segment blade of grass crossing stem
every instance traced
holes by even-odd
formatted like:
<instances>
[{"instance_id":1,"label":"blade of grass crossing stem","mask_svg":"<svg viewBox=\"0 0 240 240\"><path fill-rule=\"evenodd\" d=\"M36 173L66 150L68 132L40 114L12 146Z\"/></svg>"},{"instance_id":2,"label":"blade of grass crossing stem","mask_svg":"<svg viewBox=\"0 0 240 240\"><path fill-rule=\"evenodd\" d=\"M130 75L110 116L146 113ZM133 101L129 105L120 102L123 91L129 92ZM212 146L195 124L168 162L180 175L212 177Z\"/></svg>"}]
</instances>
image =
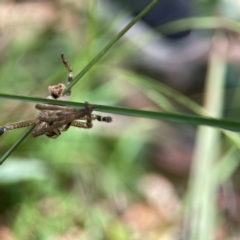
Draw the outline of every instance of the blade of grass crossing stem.
<instances>
[{"instance_id":1,"label":"blade of grass crossing stem","mask_svg":"<svg viewBox=\"0 0 240 240\"><path fill-rule=\"evenodd\" d=\"M85 74L88 70L104 56L108 51L124 34L138 21L160 1L158 0L154 0L141 12L125 27L102 49L87 65L73 80L66 88L63 93L64 94L72 88Z\"/></svg>"},{"instance_id":2,"label":"blade of grass crossing stem","mask_svg":"<svg viewBox=\"0 0 240 240\"><path fill-rule=\"evenodd\" d=\"M29 127L27 131L25 131L23 135L13 144L15 145L11 145L13 146L4 154L0 160L0 165L4 163L4 162L8 157L17 147L31 132L34 129L35 125L30 127Z\"/></svg>"},{"instance_id":3,"label":"blade of grass crossing stem","mask_svg":"<svg viewBox=\"0 0 240 240\"><path fill-rule=\"evenodd\" d=\"M84 75L95 63L101 59L116 42L141 18L159 2L159 0L153 0L149 5L132 20L125 28L116 35L116 37L111 40L106 47L101 50L96 56L96 57L92 59L92 60L74 79L66 88L63 93L63 95L73 87ZM34 127L30 127L22 136L4 155L1 159L0 162L0 166L14 150L27 136L31 131Z\"/></svg>"},{"instance_id":4,"label":"blade of grass crossing stem","mask_svg":"<svg viewBox=\"0 0 240 240\"><path fill-rule=\"evenodd\" d=\"M214 172L215 162L218 157L219 157L220 131L217 129L206 127L199 127L197 135L196 143L190 180L190 210L185 228L190 226L187 239L192 240L210 240L214 239L214 233L216 222L216 198L217 186ZM225 59L228 43L222 36L215 36L212 43L213 45L210 55L205 92L205 106L207 110L213 114L213 116L218 117L221 115L224 96L223 91L225 84L226 63ZM224 51L220 53L217 50L219 46L223 47Z\"/></svg>"},{"instance_id":5,"label":"blade of grass crossing stem","mask_svg":"<svg viewBox=\"0 0 240 240\"><path fill-rule=\"evenodd\" d=\"M136 117L140 117L154 119L181 123L197 125L202 125L220 128L226 129L227 130L239 132L240 130L240 122L226 119L220 119L195 115L191 115L175 113L161 112L143 110L117 107L98 105L98 107L93 111L97 111L122 115ZM60 105L72 107L82 108L86 105L84 103L64 101L42 98L19 96L7 94L0 94L0 98L23 101L41 103L47 103L55 105Z\"/></svg>"}]
</instances>

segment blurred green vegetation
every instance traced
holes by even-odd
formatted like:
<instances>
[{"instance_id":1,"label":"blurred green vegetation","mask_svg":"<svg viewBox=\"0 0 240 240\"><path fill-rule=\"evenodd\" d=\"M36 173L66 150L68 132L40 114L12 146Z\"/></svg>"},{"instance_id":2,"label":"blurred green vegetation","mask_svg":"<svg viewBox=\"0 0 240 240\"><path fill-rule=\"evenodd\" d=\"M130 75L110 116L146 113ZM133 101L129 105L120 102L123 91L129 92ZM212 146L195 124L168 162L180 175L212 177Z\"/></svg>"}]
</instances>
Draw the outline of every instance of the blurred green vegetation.
<instances>
[{"instance_id":1,"label":"blurred green vegetation","mask_svg":"<svg viewBox=\"0 0 240 240\"><path fill-rule=\"evenodd\" d=\"M78 239L126 239L129 235L129 229L119 218L120 214L126 207L130 198L137 198L136 181L144 170L144 163L146 159L146 147L147 133L153 126L146 126L145 121L135 119L131 122L126 118L113 117L114 124L104 125L96 123L92 131L75 129L70 129L56 141L52 139L38 138L34 139L30 136L18 147L2 166L0 184L1 222L3 226L10 226L13 235L18 239L57 239L69 234ZM8 50L1 61L1 92L29 96L44 97L48 95L47 86L67 81L67 72L61 61L60 54L64 52L76 75L101 49L102 49L113 35L107 28L102 32L105 26L94 17L91 13L94 8L87 4L73 11L73 5L65 3L56 9L57 13L67 15L59 18L58 22L43 27L41 31L33 33L31 37L24 37L24 26L15 25L23 30L20 36L16 35L14 40L7 43ZM111 52L101 61L101 65L95 65L74 88L72 92L71 100L75 101L114 105L132 95L135 89L130 90L127 84L112 81L107 73L102 71L103 67L109 64L118 66L121 61L121 54L128 50L123 44L119 44L115 50ZM3 100L1 104L1 124L36 117L36 112L34 104ZM21 129L4 134L0 141L0 154L3 155L25 130ZM73 26L62 26L66 17L73 17L68 21L75 21Z\"/></svg>"},{"instance_id":2,"label":"blurred green vegetation","mask_svg":"<svg viewBox=\"0 0 240 240\"><path fill-rule=\"evenodd\" d=\"M206 225L213 226L214 230L193 225L194 233L186 239L194 239L194 234L210 237L213 232L216 237L219 230L225 231L218 239L227 239L228 235L238 236L239 232L234 226L238 219L226 230L223 226L228 219L223 211L228 211L227 207L217 208L218 189L224 188L226 203L229 196L227 186L235 200L235 188L238 192L239 138L237 134L225 131L223 135L219 133L210 149L203 149L203 144L198 146L200 154L194 157L194 167L190 170L190 163L186 163L183 173L177 171L181 168L181 160L192 158L192 150L198 145L195 141L195 128L186 124L167 124L154 120L112 115L114 121L110 124L95 123L91 131L71 128L55 140L45 137L33 139L31 135L24 140L0 168L0 239L30 239L95 239L176 239L185 232L191 232L191 223L189 228L189 220L204 221ZM24 13L22 19L18 7L33 4L30 0L22 3L12 1L11 7L16 9L18 20L12 24L4 34L3 45L0 61L0 73L1 93L6 93L37 97L44 97L48 95L47 86L67 81L67 72L60 59L60 54L64 53L75 73L79 73L86 65L116 34L111 27L111 23L102 21L97 16L96 2L66 1L54 2L40 1L31 7L46 9L50 15L45 18L39 26L33 20L32 25L24 25ZM209 116L194 100L203 98L202 94L189 97L147 76L137 73L130 67L131 57L135 50L133 45L125 41L121 41L73 87L71 100L78 102L88 101L93 104L138 108L180 113L195 113ZM33 103L20 102L0 99L0 117L1 125L21 120L33 118L37 114ZM239 120L238 101L238 65L234 65L221 75L232 88L225 90L227 102L222 115ZM25 130L21 129L7 132L0 138L0 152L1 156L13 145ZM157 161L164 157L168 160L175 159L168 168ZM216 148L220 148L218 159L212 158L204 151L217 152ZM209 1L211 12L218 7L217 1ZM201 152L205 153L206 166L201 165ZM201 215L194 215L195 201ZM204 190L205 178L212 188ZM208 132L202 138L203 142L212 134ZM229 204L237 209L237 201ZM25 14L31 16L29 8L26 8ZM1 8L10 7L5 3L1 3ZM227 60L221 67L228 67ZM220 90L212 88L214 93ZM163 82L167 81L162 77Z\"/></svg>"}]
</instances>

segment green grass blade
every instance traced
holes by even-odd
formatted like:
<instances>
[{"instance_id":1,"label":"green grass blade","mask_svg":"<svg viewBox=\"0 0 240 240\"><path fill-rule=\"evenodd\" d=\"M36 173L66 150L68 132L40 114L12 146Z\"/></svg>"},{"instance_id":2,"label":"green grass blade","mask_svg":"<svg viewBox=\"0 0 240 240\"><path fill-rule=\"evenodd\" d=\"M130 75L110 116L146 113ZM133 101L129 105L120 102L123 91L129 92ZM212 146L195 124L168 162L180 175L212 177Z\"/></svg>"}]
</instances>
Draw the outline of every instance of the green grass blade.
<instances>
[{"instance_id":1,"label":"green grass blade","mask_svg":"<svg viewBox=\"0 0 240 240\"><path fill-rule=\"evenodd\" d=\"M154 0L141 12L126 26L101 50L86 66L74 79L66 88L63 93L64 94L72 88L85 74L89 69L105 55L108 51L124 34L138 21L150 10L151 10L153 6L159 2L159 0Z\"/></svg>"},{"instance_id":2,"label":"green grass blade","mask_svg":"<svg viewBox=\"0 0 240 240\"><path fill-rule=\"evenodd\" d=\"M115 107L108 106L98 105L97 111L110 113L129 116L136 117L150 118L152 119L168 121L181 123L198 125L202 125L220 128L233 131L240 131L240 122L224 119L220 119L201 116L195 115L180 114L176 113L160 112L151 111L135 109ZM45 103L61 105L72 107L77 107L81 108L86 105L83 103L64 101L38 98L34 97L18 96L6 94L0 94L0 98L4 98L8 99L40 103Z\"/></svg>"},{"instance_id":3,"label":"green grass blade","mask_svg":"<svg viewBox=\"0 0 240 240\"><path fill-rule=\"evenodd\" d=\"M29 127L27 131L24 132L24 133L12 146L3 156L0 160L0 165L4 163L4 162L8 157L17 147L28 135L28 133L29 135L34 128L35 126L36 125Z\"/></svg>"},{"instance_id":4,"label":"green grass blade","mask_svg":"<svg viewBox=\"0 0 240 240\"><path fill-rule=\"evenodd\" d=\"M215 29L220 28L220 29L224 28L237 33L240 33L240 23L236 20L218 17L195 17L191 18L187 18L175 21L165 24L158 28L157 28L161 33L166 34L172 34L177 32L186 30L191 29L202 29L206 30L207 29Z\"/></svg>"},{"instance_id":5,"label":"green grass blade","mask_svg":"<svg viewBox=\"0 0 240 240\"><path fill-rule=\"evenodd\" d=\"M194 149L193 160L189 182L190 203L188 207L189 214L186 215L186 222L185 229L190 229L188 240L213 240L216 232L217 216L217 191L219 187L216 181L216 176L213 174L215 169L217 160L221 154L220 147L221 134L219 130L206 127L200 127L197 132L195 148ZM208 112L211 112L212 116L218 117L222 116L224 99L224 90L226 78L227 64L226 53L227 55L228 46L224 37L218 33L213 37L211 50L209 56L207 75L205 86L204 105ZM217 51L220 42L223 50L221 52Z\"/></svg>"},{"instance_id":6,"label":"green grass blade","mask_svg":"<svg viewBox=\"0 0 240 240\"><path fill-rule=\"evenodd\" d=\"M215 165L214 172L215 178L217 182L218 185L222 184L230 179L231 175L232 177L234 173L238 167L240 163L239 160L239 154L236 154L236 147L234 146L232 146L221 158Z\"/></svg>"}]
</instances>

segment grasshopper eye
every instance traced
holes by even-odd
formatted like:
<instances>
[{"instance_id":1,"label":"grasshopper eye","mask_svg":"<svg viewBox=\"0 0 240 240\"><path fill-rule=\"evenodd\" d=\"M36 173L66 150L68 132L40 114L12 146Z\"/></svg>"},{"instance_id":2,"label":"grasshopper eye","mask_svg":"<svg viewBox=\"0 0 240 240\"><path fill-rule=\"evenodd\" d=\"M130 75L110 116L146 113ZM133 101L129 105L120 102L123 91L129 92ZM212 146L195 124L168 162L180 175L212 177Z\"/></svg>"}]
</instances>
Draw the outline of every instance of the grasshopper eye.
<instances>
[{"instance_id":1,"label":"grasshopper eye","mask_svg":"<svg viewBox=\"0 0 240 240\"><path fill-rule=\"evenodd\" d=\"M52 92L51 95L54 99L57 99L59 96Z\"/></svg>"}]
</instances>

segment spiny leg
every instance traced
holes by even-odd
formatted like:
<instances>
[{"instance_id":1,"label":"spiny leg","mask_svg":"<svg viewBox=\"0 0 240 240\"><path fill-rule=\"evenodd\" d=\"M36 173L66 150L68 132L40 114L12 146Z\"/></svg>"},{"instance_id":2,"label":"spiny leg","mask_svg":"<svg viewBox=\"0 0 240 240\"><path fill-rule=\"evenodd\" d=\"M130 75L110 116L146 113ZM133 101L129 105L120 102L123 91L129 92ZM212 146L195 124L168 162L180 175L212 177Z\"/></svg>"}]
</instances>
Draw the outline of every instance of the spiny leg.
<instances>
[{"instance_id":1,"label":"spiny leg","mask_svg":"<svg viewBox=\"0 0 240 240\"><path fill-rule=\"evenodd\" d=\"M69 73L68 76L68 84L72 81L73 77L73 71L71 67L68 63L67 59L65 58L64 54L61 54L62 61L65 66L67 69Z\"/></svg>"},{"instance_id":2,"label":"spiny leg","mask_svg":"<svg viewBox=\"0 0 240 240\"><path fill-rule=\"evenodd\" d=\"M31 120L27 120L11 123L4 126L0 127L0 136L3 135L6 130L13 130L19 128L23 128L34 125L39 123L39 120L37 119L29 119Z\"/></svg>"},{"instance_id":3,"label":"spiny leg","mask_svg":"<svg viewBox=\"0 0 240 240\"><path fill-rule=\"evenodd\" d=\"M79 128L83 128L87 129L92 128L92 124L90 124L86 122L82 122L75 120L71 122L71 126Z\"/></svg>"},{"instance_id":4,"label":"spiny leg","mask_svg":"<svg viewBox=\"0 0 240 240\"><path fill-rule=\"evenodd\" d=\"M92 126L92 114L91 114L95 107L96 109L97 105L92 105L87 102L85 102L85 109L79 109L82 110L72 114L75 115L74 119L72 120L77 119L82 119L86 120L86 123L82 123L85 127L85 125L88 126L83 128L91 128Z\"/></svg>"},{"instance_id":5,"label":"spiny leg","mask_svg":"<svg viewBox=\"0 0 240 240\"><path fill-rule=\"evenodd\" d=\"M91 114L93 110L93 109L97 107L97 105L92 105L87 102L85 102L85 114L81 116L78 116L77 120L78 119L86 120L86 122L82 122L78 121L75 120L71 121L71 126L77 127L80 128L92 128L93 124L92 126L92 114Z\"/></svg>"},{"instance_id":6,"label":"spiny leg","mask_svg":"<svg viewBox=\"0 0 240 240\"><path fill-rule=\"evenodd\" d=\"M91 117L92 120L96 120L105 122L109 123L112 122L112 117L108 116L104 116L92 114ZM77 119L78 120L87 120L88 117L86 116L82 117Z\"/></svg>"},{"instance_id":7,"label":"spiny leg","mask_svg":"<svg viewBox=\"0 0 240 240\"><path fill-rule=\"evenodd\" d=\"M65 54L61 54L62 61L66 68L67 68L68 72L68 84L70 84L73 78L73 71L67 60L64 55ZM71 90L69 90L66 94L66 95L70 96L71 94Z\"/></svg>"},{"instance_id":8,"label":"spiny leg","mask_svg":"<svg viewBox=\"0 0 240 240\"><path fill-rule=\"evenodd\" d=\"M93 110L93 109L97 107L97 105L91 105L87 102L85 102L85 107L86 113L85 117L86 115L86 123L89 129L90 128L92 127L92 114L91 114Z\"/></svg>"},{"instance_id":9,"label":"spiny leg","mask_svg":"<svg viewBox=\"0 0 240 240\"><path fill-rule=\"evenodd\" d=\"M71 126L81 128L87 128L87 129L92 127L92 123L91 125L87 122L82 122L75 120L71 122ZM108 116L103 116L92 114L91 116L91 120L95 120L102 121L109 123L112 121L112 118ZM82 118L78 120L88 120L89 116L85 116Z\"/></svg>"},{"instance_id":10,"label":"spiny leg","mask_svg":"<svg viewBox=\"0 0 240 240\"><path fill-rule=\"evenodd\" d=\"M104 116L92 114L92 118L91 116L92 120L94 120L103 121L108 123L112 122L112 117L108 116Z\"/></svg>"},{"instance_id":11,"label":"spiny leg","mask_svg":"<svg viewBox=\"0 0 240 240\"><path fill-rule=\"evenodd\" d=\"M92 125L92 120L104 121L109 123L112 122L112 118L109 116L103 116L99 115L91 114L93 110L93 109L99 107L96 105L92 105L87 102L85 102L85 105L86 115L81 118L77 118L79 119L83 119L87 120L87 124Z\"/></svg>"}]
</instances>

